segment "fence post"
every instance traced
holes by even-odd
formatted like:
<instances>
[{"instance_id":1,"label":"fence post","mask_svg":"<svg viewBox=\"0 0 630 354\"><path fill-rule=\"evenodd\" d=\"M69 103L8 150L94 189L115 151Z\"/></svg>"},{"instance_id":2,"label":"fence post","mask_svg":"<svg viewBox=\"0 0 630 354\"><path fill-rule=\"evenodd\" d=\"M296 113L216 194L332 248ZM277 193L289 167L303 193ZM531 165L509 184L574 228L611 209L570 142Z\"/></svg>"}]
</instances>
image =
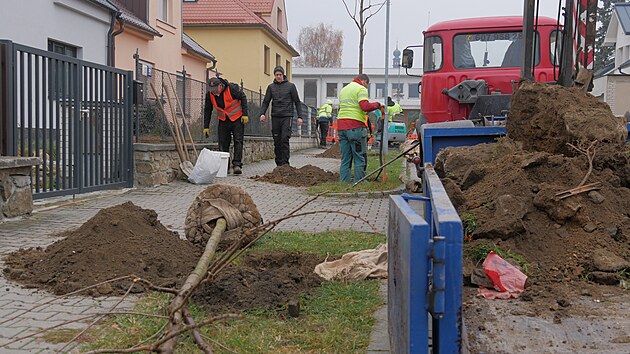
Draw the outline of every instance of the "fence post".
<instances>
[{"instance_id":1,"label":"fence post","mask_svg":"<svg viewBox=\"0 0 630 354\"><path fill-rule=\"evenodd\" d=\"M182 108L182 120L183 122L186 118L186 73L185 66L183 66L182 73L182 96L181 100ZM186 124L182 124L182 131L185 138L186 135ZM174 88L175 93L176 92L176 88Z\"/></svg>"},{"instance_id":2,"label":"fence post","mask_svg":"<svg viewBox=\"0 0 630 354\"><path fill-rule=\"evenodd\" d=\"M307 126L308 127L307 129L308 137L311 138L312 136L312 129L313 121L312 116L311 107L307 107L307 118L306 118L308 123Z\"/></svg>"},{"instance_id":3,"label":"fence post","mask_svg":"<svg viewBox=\"0 0 630 354\"><path fill-rule=\"evenodd\" d=\"M138 105L137 100L134 105L135 113L135 142L138 143L139 141L140 127L139 118ZM139 67L138 69L139 63L139 51L137 47L135 54L134 53L133 57L135 60L135 68L134 72L135 76L131 78L137 80L139 76L138 73ZM145 90L148 88L146 87L143 89Z\"/></svg>"},{"instance_id":4,"label":"fence post","mask_svg":"<svg viewBox=\"0 0 630 354\"><path fill-rule=\"evenodd\" d=\"M14 85L13 75L13 45L11 41L0 41L0 92L3 92L0 96L0 155L11 156L16 156L14 133L14 116L13 112L14 106L15 92L13 92Z\"/></svg>"}]
</instances>

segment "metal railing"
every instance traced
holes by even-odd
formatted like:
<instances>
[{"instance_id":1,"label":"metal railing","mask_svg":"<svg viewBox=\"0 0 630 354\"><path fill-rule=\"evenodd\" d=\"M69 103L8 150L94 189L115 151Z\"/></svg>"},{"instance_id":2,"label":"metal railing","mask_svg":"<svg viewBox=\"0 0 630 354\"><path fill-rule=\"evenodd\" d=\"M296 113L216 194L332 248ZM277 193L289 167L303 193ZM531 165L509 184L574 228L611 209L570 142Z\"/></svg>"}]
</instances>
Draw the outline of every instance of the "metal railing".
<instances>
[{"instance_id":1,"label":"metal railing","mask_svg":"<svg viewBox=\"0 0 630 354\"><path fill-rule=\"evenodd\" d=\"M6 41L0 41L2 102L2 155L23 157L39 157L43 163L31 171L31 178L34 198L80 193L98 190L133 186L133 153L131 125L131 86L132 76L130 72Z\"/></svg>"},{"instance_id":2,"label":"metal railing","mask_svg":"<svg viewBox=\"0 0 630 354\"><path fill-rule=\"evenodd\" d=\"M167 142L171 141L170 131L166 122L172 123L169 118L164 117L156 100L160 99L165 105L165 109L169 109L169 105L173 105L182 129L185 129L182 120L184 118L194 140L214 143L218 142L217 131L218 119L214 109L209 124L210 133L207 139L203 136L205 98L207 91L207 86L204 82L187 77L185 67L181 73L174 74L157 69L147 69L147 65L142 63L137 55L136 60L136 80L143 84L144 102L136 106L136 142ZM249 123L245 126L245 136L266 137L272 136L270 119L262 123L259 118L264 94L261 87L257 92L240 86L247 98L249 119ZM292 128L293 136L310 136L315 137L315 126L312 119L316 114L316 109L302 104L304 124L300 127L297 126L297 113L294 117ZM182 115L171 92L176 92L185 114ZM155 96L149 86L152 83L158 93L158 97ZM168 102L168 98L165 92L166 88L171 94L171 102ZM272 110L270 106L266 115Z\"/></svg>"}]
</instances>

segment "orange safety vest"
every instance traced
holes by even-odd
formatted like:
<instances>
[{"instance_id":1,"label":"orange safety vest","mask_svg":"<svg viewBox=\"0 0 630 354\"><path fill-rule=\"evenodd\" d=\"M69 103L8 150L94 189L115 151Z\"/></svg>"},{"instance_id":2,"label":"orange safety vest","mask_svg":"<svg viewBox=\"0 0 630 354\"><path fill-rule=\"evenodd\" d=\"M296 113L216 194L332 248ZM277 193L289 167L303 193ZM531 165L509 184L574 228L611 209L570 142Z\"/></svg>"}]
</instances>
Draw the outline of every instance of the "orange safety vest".
<instances>
[{"instance_id":1,"label":"orange safety vest","mask_svg":"<svg viewBox=\"0 0 630 354\"><path fill-rule=\"evenodd\" d=\"M215 95L209 93L213 106L217 109L218 119L221 121L225 121L227 116L233 122L242 117L242 109L240 100L234 99L231 94L229 86L223 91L223 95L225 108L221 108L217 106Z\"/></svg>"}]
</instances>

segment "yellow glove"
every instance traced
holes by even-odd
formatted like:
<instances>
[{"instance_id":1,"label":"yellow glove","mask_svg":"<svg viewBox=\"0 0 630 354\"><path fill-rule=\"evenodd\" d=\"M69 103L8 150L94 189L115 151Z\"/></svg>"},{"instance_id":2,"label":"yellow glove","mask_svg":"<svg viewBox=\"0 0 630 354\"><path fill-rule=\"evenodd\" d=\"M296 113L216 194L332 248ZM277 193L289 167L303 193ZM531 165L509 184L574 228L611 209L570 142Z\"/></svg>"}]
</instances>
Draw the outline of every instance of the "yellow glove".
<instances>
[{"instance_id":1,"label":"yellow glove","mask_svg":"<svg viewBox=\"0 0 630 354\"><path fill-rule=\"evenodd\" d=\"M210 134L210 129L208 128L204 128L203 133L204 133L204 137L208 138Z\"/></svg>"},{"instance_id":2,"label":"yellow glove","mask_svg":"<svg viewBox=\"0 0 630 354\"><path fill-rule=\"evenodd\" d=\"M249 119L248 120L248 116L244 115L242 117L242 122L243 124L247 124Z\"/></svg>"}]
</instances>

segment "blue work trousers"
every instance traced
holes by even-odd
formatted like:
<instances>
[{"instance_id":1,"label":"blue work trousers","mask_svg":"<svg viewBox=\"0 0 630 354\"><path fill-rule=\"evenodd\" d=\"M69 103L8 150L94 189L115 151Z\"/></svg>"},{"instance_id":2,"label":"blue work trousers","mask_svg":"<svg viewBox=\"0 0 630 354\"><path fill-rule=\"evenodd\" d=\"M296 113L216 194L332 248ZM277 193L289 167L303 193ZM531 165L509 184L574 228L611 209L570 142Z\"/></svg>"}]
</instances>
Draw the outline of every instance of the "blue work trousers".
<instances>
[{"instance_id":1,"label":"blue work trousers","mask_svg":"<svg viewBox=\"0 0 630 354\"><path fill-rule=\"evenodd\" d=\"M354 183L365 176L365 170L366 160L365 155L367 151L367 128L356 128L349 130L342 130L338 132L341 155L340 178L340 182L351 182L351 166L354 161Z\"/></svg>"}]
</instances>

